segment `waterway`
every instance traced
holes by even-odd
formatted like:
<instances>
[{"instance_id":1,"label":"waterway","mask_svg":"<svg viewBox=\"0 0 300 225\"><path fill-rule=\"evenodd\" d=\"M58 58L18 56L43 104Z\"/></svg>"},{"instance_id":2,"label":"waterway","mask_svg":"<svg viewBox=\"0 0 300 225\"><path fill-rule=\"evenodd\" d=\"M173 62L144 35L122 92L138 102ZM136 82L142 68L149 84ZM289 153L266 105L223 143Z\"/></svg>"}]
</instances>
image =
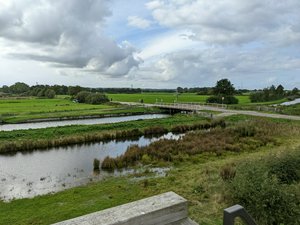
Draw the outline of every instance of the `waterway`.
<instances>
[{"instance_id":1,"label":"waterway","mask_svg":"<svg viewBox=\"0 0 300 225\"><path fill-rule=\"evenodd\" d=\"M97 174L93 170L93 161L96 158L102 161L106 156L115 157L124 153L129 146L136 144L140 146L150 145L148 144L162 138L171 139L178 139L184 135L176 135L169 133L160 137L152 138L141 137L136 140L101 142L97 143L54 148L47 150L28 152L20 152L13 154L5 154L0 155L0 198L4 201L9 201L13 199L30 198L40 195L57 192L69 188L86 184L90 182L101 180L108 176L117 176L135 172L132 170L124 170L111 173L101 170ZM165 173L163 168L153 169L159 174Z\"/></svg>"},{"instance_id":2,"label":"waterway","mask_svg":"<svg viewBox=\"0 0 300 225\"><path fill-rule=\"evenodd\" d=\"M300 104L300 98L296 99L295 100L282 103L280 105L288 106L291 105Z\"/></svg>"},{"instance_id":3,"label":"waterway","mask_svg":"<svg viewBox=\"0 0 300 225\"><path fill-rule=\"evenodd\" d=\"M34 129L51 127L55 127L71 125L89 125L96 124L115 123L122 122L140 120L147 119L164 118L169 116L165 114L145 114L143 115L126 116L114 117L96 118L90 119L68 120L56 121L34 122L29 123L13 124L8 124L0 125L0 131L6 131L21 130Z\"/></svg>"}]
</instances>

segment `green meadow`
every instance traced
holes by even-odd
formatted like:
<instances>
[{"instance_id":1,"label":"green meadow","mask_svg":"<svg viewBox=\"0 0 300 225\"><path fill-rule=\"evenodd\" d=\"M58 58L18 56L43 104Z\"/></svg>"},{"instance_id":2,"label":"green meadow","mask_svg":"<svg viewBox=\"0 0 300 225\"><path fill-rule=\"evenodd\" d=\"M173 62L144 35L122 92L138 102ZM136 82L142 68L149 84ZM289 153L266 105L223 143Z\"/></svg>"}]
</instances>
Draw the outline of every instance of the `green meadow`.
<instances>
[{"instance_id":1,"label":"green meadow","mask_svg":"<svg viewBox=\"0 0 300 225\"><path fill-rule=\"evenodd\" d=\"M192 102L205 103L207 98L211 96L207 95L198 95L195 93L184 93L180 94L172 93L141 93L139 94L108 94L108 97L114 101L125 102L140 102L142 99L144 103L167 102L165 103L182 102ZM268 105L281 103L285 101L287 101L287 99L283 99L275 101L269 102L255 103L251 103L249 96L250 95L237 95L239 96L235 96L239 101L238 105L244 106L245 105Z\"/></svg>"},{"instance_id":2,"label":"green meadow","mask_svg":"<svg viewBox=\"0 0 300 225\"><path fill-rule=\"evenodd\" d=\"M120 105L116 104L104 104L100 105L84 104L75 103L71 101L69 97L63 96L64 97L59 96L54 99L28 98L22 98L0 99L0 120L6 123L12 123L25 122L29 120L40 119L45 119L69 117L90 116L99 116L107 114L134 113L142 113L146 110L139 107L125 106Z\"/></svg>"}]
</instances>

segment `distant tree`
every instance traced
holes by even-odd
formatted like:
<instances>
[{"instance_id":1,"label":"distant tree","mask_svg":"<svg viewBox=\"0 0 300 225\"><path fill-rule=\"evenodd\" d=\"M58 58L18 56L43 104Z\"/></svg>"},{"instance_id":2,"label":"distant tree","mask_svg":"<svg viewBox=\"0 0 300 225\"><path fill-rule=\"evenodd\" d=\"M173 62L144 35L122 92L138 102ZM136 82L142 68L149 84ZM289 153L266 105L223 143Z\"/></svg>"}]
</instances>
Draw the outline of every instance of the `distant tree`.
<instances>
[{"instance_id":1,"label":"distant tree","mask_svg":"<svg viewBox=\"0 0 300 225\"><path fill-rule=\"evenodd\" d=\"M77 101L80 103L85 103L87 98L91 93L87 91L80 91L76 96Z\"/></svg>"},{"instance_id":2,"label":"distant tree","mask_svg":"<svg viewBox=\"0 0 300 225\"><path fill-rule=\"evenodd\" d=\"M45 94L46 90L47 89L43 88L38 90L40 91L37 93L37 97L41 97L39 98L45 97Z\"/></svg>"},{"instance_id":3,"label":"distant tree","mask_svg":"<svg viewBox=\"0 0 300 225\"><path fill-rule=\"evenodd\" d=\"M284 94L284 88L281 84L277 86L276 91L276 95L279 96L284 96L285 92Z\"/></svg>"},{"instance_id":4,"label":"distant tree","mask_svg":"<svg viewBox=\"0 0 300 225\"><path fill-rule=\"evenodd\" d=\"M269 89L269 91L271 95L276 93L276 89L274 85L271 85Z\"/></svg>"},{"instance_id":5,"label":"distant tree","mask_svg":"<svg viewBox=\"0 0 300 225\"><path fill-rule=\"evenodd\" d=\"M72 96L76 96L81 90L82 92L82 87L81 87L77 85L78 86L69 86L68 89L68 94Z\"/></svg>"},{"instance_id":6,"label":"distant tree","mask_svg":"<svg viewBox=\"0 0 300 225\"><path fill-rule=\"evenodd\" d=\"M47 89L45 92L45 97L51 99L53 99L54 98L56 94L54 90L52 89Z\"/></svg>"},{"instance_id":7,"label":"distant tree","mask_svg":"<svg viewBox=\"0 0 300 225\"><path fill-rule=\"evenodd\" d=\"M261 91L256 91L250 94L250 98L251 102L263 102L272 101L284 98L285 97L285 93L284 88L282 85L278 85L276 89L274 85L272 85L268 88L265 88Z\"/></svg>"},{"instance_id":8,"label":"distant tree","mask_svg":"<svg viewBox=\"0 0 300 225\"><path fill-rule=\"evenodd\" d=\"M235 94L235 89L233 85L228 79L223 79L218 81L217 82L217 83L213 90L214 95L218 96L222 95L227 96L231 96Z\"/></svg>"},{"instance_id":9,"label":"distant tree","mask_svg":"<svg viewBox=\"0 0 300 225\"><path fill-rule=\"evenodd\" d=\"M177 87L177 92L179 93L183 93L184 91L185 90L181 87Z\"/></svg>"},{"instance_id":10,"label":"distant tree","mask_svg":"<svg viewBox=\"0 0 300 225\"><path fill-rule=\"evenodd\" d=\"M291 95L298 95L299 93L298 87L297 89L296 87L291 91Z\"/></svg>"},{"instance_id":11,"label":"distant tree","mask_svg":"<svg viewBox=\"0 0 300 225\"><path fill-rule=\"evenodd\" d=\"M210 97L205 101L208 103L230 104L236 104L238 103L238 99L234 97L235 91L235 89L233 85L228 79L224 79L217 81L216 85L213 89L213 93L215 95Z\"/></svg>"},{"instance_id":12,"label":"distant tree","mask_svg":"<svg viewBox=\"0 0 300 225\"><path fill-rule=\"evenodd\" d=\"M109 100L107 96L103 94L99 93L93 93L89 94L86 98L86 103L93 104L100 104L104 103L109 102Z\"/></svg>"},{"instance_id":13,"label":"distant tree","mask_svg":"<svg viewBox=\"0 0 300 225\"><path fill-rule=\"evenodd\" d=\"M30 90L29 84L28 86L27 84L20 82L18 82L14 84L9 87L10 91L10 93L17 94L21 94L25 93Z\"/></svg>"},{"instance_id":14,"label":"distant tree","mask_svg":"<svg viewBox=\"0 0 300 225\"><path fill-rule=\"evenodd\" d=\"M2 92L6 93L10 93L10 89L7 85L3 85L1 89Z\"/></svg>"}]
</instances>

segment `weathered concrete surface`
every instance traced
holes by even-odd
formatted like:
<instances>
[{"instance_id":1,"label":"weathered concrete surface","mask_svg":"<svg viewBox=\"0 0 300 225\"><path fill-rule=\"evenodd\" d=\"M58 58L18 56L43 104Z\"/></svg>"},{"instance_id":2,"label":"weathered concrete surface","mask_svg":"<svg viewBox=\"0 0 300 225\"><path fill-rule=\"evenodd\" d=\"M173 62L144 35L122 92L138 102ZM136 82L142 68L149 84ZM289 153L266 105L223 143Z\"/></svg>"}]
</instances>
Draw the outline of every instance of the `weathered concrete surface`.
<instances>
[{"instance_id":1,"label":"weathered concrete surface","mask_svg":"<svg viewBox=\"0 0 300 225\"><path fill-rule=\"evenodd\" d=\"M178 195L173 192L169 192L134 202L119 206L101 211L58 223L54 225L123 225L197 225L188 218L187 204L187 200Z\"/></svg>"}]
</instances>

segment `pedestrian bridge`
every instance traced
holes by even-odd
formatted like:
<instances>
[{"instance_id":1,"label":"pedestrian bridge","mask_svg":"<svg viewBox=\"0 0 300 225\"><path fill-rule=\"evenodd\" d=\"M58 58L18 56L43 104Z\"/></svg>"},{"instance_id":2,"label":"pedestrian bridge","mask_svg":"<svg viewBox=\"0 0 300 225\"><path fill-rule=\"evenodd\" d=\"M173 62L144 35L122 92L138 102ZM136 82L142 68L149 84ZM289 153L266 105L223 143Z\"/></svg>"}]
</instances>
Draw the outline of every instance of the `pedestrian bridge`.
<instances>
[{"instance_id":1,"label":"pedestrian bridge","mask_svg":"<svg viewBox=\"0 0 300 225\"><path fill-rule=\"evenodd\" d=\"M219 111L223 112L227 109L227 105L223 104L219 104L199 103L164 103L160 102L160 103L151 104L151 106L157 107L163 109L177 110L188 111L199 111L204 110Z\"/></svg>"}]
</instances>

